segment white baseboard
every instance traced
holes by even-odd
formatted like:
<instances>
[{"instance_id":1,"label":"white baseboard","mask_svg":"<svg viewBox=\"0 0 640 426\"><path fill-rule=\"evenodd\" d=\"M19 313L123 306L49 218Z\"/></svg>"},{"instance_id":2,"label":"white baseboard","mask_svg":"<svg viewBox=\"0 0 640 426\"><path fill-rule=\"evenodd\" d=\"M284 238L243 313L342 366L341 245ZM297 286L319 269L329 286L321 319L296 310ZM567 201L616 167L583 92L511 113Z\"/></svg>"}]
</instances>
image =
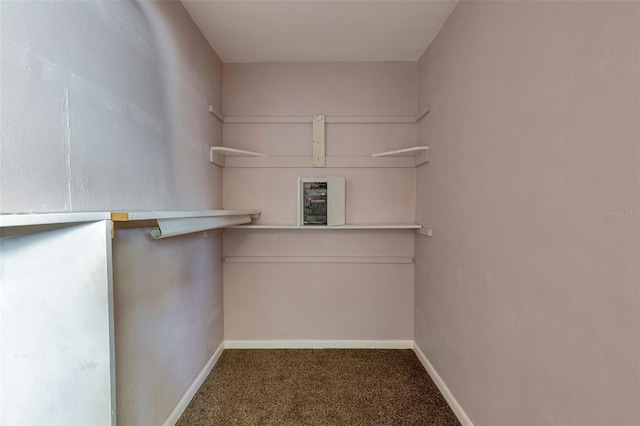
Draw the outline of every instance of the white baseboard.
<instances>
[{"instance_id":1,"label":"white baseboard","mask_svg":"<svg viewBox=\"0 0 640 426\"><path fill-rule=\"evenodd\" d=\"M220 344L202 370L180 400L175 408L164 423L164 426L174 426L188 405L219 359L225 347L225 343L223 340Z\"/></svg>"},{"instance_id":2,"label":"white baseboard","mask_svg":"<svg viewBox=\"0 0 640 426\"><path fill-rule=\"evenodd\" d=\"M418 346L414 341L413 349L419 359L436 385L458 419L463 426L474 426L470 419L464 411L462 407L455 398L443 380Z\"/></svg>"},{"instance_id":3,"label":"white baseboard","mask_svg":"<svg viewBox=\"0 0 640 426\"><path fill-rule=\"evenodd\" d=\"M329 348L352 349L413 349L413 340L225 340L225 348L230 349L320 349Z\"/></svg>"}]
</instances>

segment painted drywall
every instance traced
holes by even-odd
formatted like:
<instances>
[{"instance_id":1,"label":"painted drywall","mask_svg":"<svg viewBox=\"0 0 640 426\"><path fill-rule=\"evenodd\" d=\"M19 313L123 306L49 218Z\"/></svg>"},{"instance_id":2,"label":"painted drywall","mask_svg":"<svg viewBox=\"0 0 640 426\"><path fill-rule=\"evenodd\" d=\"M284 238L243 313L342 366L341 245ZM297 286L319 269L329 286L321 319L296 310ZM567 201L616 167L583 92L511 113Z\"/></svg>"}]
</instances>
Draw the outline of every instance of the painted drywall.
<instances>
[{"instance_id":1,"label":"painted drywall","mask_svg":"<svg viewBox=\"0 0 640 426\"><path fill-rule=\"evenodd\" d=\"M0 330L0 423L4 425L27 425L64 424L115 425L115 377L113 367L115 361L111 343L113 336L111 309L111 222L104 220L91 223L67 224L57 229L45 226L0 228L0 292L2 299Z\"/></svg>"},{"instance_id":2,"label":"painted drywall","mask_svg":"<svg viewBox=\"0 0 640 426\"><path fill-rule=\"evenodd\" d=\"M263 263L259 260L253 263L224 263L225 339L233 340L413 340L413 264L405 264L348 263ZM338 260L347 257L378 259L388 257L412 259L413 255L413 233L408 231L283 231L225 230L224 255L226 259L241 257L267 258L276 257L330 257Z\"/></svg>"},{"instance_id":3,"label":"painted drywall","mask_svg":"<svg viewBox=\"0 0 640 426\"><path fill-rule=\"evenodd\" d=\"M419 125L418 143L431 145L431 162L417 171L417 221L433 228L433 238L416 236L415 335L417 343L473 422L478 425L584 425L593 424L628 425L640 423L640 301L639 286L640 225L639 154L640 4L636 2L460 2L420 61L419 105L431 104L431 112Z\"/></svg>"},{"instance_id":4,"label":"painted drywall","mask_svg":"<svg viewBox=\"0 0 640 426\"><path fill-rule=\"evenodd\" d=\"M251 263L225 263L225 338L233 340L411 340L413 333L413 264ZM224 65L224 112L226 116L308 116L323 114L329 116L416 116L417 62L351 63L332 63L266 63ZM346 178L346 221L351 224L374 223L413 223L415 206L415 168L238 168L224 168L223 201L226 209L250 205L263 211L257 223L296 224L297 177L342 176ZM375 232L289 231L225 231L223 256L260 257L313 256L320 257L413 257L413 235L411 231ZM369 156L373 153L416 145L416 124L326 124L326 151L328 156ZM274 156L308 156L311 166L312 124L246 124L224 123L224 146L262 152Z\"/></svg>"},{"instance_id":5,"label":"painted drywall","mask_svg":"<svg viewBox=\"0 0 640 426\"><path fill-rule=\"evenodd\" d=\"M2 195L0 208L3 213L24 212L155 209L202 209L221 204L221 192L204 189L202 182L219 182L222 173L208 164L208 146L221 136L221 127L208 112L209 103L220 107L221 81L220 63L178 2L92 2L8 2L2 6L2 158Z\"/></svg>"},{"instance_id":6,"label":"painted drywall","mask_svg":"<svg viewBox=\"0 0 640 426\"><path fill-rule=\"evenodd\" d=\"M209 231L206 238L200 233L154 241L145 229L117 230L113 248L117 380L116 385L118 424L145 425L163 424L223 340L222 268L220 262L222 254L222 237L220 231ZM144 263L137 260L138 253L145 253Z\"/></svg>"},{"instance_id":7,"label":"painted drywall","mask_svg":"<svg viewBox=\"0 0 640 426\"><path fill-rule=\"evenodd\" d=\"M90 1L76 2L47 2L1 2L1 90L0 209L1 213L71 211L192 210L222 208L222 172L208 162L208 146L221 142L222 126L208 111L209 104L222 108L222 64L179 2ZM117 231L114 243L114 262L117 378L117 419L119 424L159 424L164 422L222 340L221 236L217 234L204 239L201 234L153 243L144 229Z\"/></svg>"}]
</instances>

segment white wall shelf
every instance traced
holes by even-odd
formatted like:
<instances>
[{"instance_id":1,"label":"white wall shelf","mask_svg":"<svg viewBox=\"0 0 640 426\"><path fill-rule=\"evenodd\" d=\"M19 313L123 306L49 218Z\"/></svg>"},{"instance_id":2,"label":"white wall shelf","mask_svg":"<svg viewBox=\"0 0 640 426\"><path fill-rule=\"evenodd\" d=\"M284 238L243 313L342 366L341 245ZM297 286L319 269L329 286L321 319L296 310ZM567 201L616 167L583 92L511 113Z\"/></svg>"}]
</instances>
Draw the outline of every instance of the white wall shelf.
<instances>
[{"instance_id":1,"label":"white wall shelf","mask_svg":"<svg viewBox=\"0 0 640 426\"><path fill-rule=\"evenodd\" d=\"M210 147L210 151L218 153L223 156L240 157L266 157L267 155L263 153L256 152L225 147Z\"/></svg>"},{"instance_id":2,"label":"white wall shelf","mask_svg":"<svg viewBox=\"0 0 640 426\"><path fill-rule=\"evenodd\" d=\"M302 226L292 225L270 224L259 224L255 225L244 225L232 226L226 229L242 229L265 230L299 230L322 231L345 230L413 230L422 228L422 225L418 224L365 224L359 225L351 224L335 226Z\"/></svg>"},{"instance_id":3,"label":"white wall shelf","mask_svg":"<svg viewBox=\"0 0 640 426\"><path fill-rule=\"evenodd\" d=\"M372 157L388 157L409 156L414 156L419 154L421 152L426 151L430 148L427 146L418 146L396 150L389 151L372 154Z\"/></svg>"},{"instance_id":4,"label":"white wall shelf","mask_svg":"<svg viewBox=\"0 0 640 426\"><path fill-rule=\"evenodd\" d=\"M259 218L261 210L251 209L245 209L225 210L222 209L218 210L186 211L140 211L118 212L71 212L49 213L34 213L0 214L0 227L8 227L71 223L92 222L104 220L111 220L115 222L130 222L163 219L195 218L202 217L215 217L241 215L249 215L253 218Z\"/></svg>"},{"instance_id":5,"label":"white wall shelf","mask_svg":"<svg viewBox=\"0 0 640 426\"><path fill-rule=\"evenodd\" d=\"M257 152L237 149L233 148L216 146L217 147L210 147L210 162L211 162L225 168L226 162L226 157L267 157L266 154Z\"/></svg>"},{"instance_id":6,"label":"white wall shelf","mask_svg":"<svg viewBox=\"0 0 640 426\"><path fill-rule=\"evenodd\" d=\"M183 219L209 217L218 217L242 215L249 215L256 219L262 211L253 209L245 209L225 210L221 209L219 210L185 211L141 211L119 212L114 212L110 213L110 218L115 222L131 222L164 219Z\"/></svg>"},{"instance_id":7,"label":"white wall shelf","mask_svg":"<svg viewBox=\"0 0 640 426\"><path fill-rule=\"evenodd\" d=\"M377 153L370 155L375 158L402 157L413 157L414 161L414 166L418 166L424 163L429 161L429 146L416 146L402 149L383 152Z\"/></svg>"}]
</instances>

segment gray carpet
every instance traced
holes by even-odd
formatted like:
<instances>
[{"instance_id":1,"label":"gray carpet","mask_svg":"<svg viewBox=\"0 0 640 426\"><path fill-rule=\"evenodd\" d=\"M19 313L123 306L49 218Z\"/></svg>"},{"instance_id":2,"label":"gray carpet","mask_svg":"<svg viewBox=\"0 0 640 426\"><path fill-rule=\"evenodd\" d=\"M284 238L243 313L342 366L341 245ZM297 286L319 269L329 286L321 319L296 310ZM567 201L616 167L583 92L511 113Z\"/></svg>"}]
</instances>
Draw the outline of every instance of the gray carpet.
<instances>
[{"instance_id":1,"label":"gray carpet","mask_svg":"<svg viewBox=\"0 0 640 426\"><path fill-rule=\"evenodd\" d=\"M179 420L177 425L431 425L460 425L457 419L413 352L409 350L372 350L329 349L325 350L226 350Z\"/></svg>"}]
</instances>

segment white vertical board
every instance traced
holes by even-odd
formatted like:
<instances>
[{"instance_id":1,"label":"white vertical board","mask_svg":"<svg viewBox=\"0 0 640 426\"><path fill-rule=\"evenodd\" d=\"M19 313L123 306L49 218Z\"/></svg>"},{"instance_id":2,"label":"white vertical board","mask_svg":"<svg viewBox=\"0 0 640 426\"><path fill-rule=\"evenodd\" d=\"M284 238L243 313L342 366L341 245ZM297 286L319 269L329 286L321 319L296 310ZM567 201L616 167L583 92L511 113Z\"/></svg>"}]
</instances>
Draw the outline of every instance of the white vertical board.
<instances>
[{"instance_id":1,"label":"white vertical board","mask_svg":"<svg viewBox=\"0 0 640 426\"><path fill-rule=\"evenodd\" d=\"M325 116L321 115L313 116L313 125L312 123L313 131L313 167L325 167Z\"/></svg>"},{"instance_id":2,"label":"white vertical board","mask_svg":"<svg viewBox=\"0 0 640 426\"><path fill-rule=\"evenodd\" d=\"M345 225L345 177L327 177L327 225L332 226Z\"/></svg>"},{"instance_id":3,"label":"white vertical board","mask_svg":"<svg viewBox=\"0 0 640 426\"><path fill-rule=\"evenodd\" d=\"M29 227L0 229L0 424L46 424L103 425L115 424L115 380L112 307L113 301L111 267L111 221L106 220L46 230Z\"/></svg>"}]
</instances>

